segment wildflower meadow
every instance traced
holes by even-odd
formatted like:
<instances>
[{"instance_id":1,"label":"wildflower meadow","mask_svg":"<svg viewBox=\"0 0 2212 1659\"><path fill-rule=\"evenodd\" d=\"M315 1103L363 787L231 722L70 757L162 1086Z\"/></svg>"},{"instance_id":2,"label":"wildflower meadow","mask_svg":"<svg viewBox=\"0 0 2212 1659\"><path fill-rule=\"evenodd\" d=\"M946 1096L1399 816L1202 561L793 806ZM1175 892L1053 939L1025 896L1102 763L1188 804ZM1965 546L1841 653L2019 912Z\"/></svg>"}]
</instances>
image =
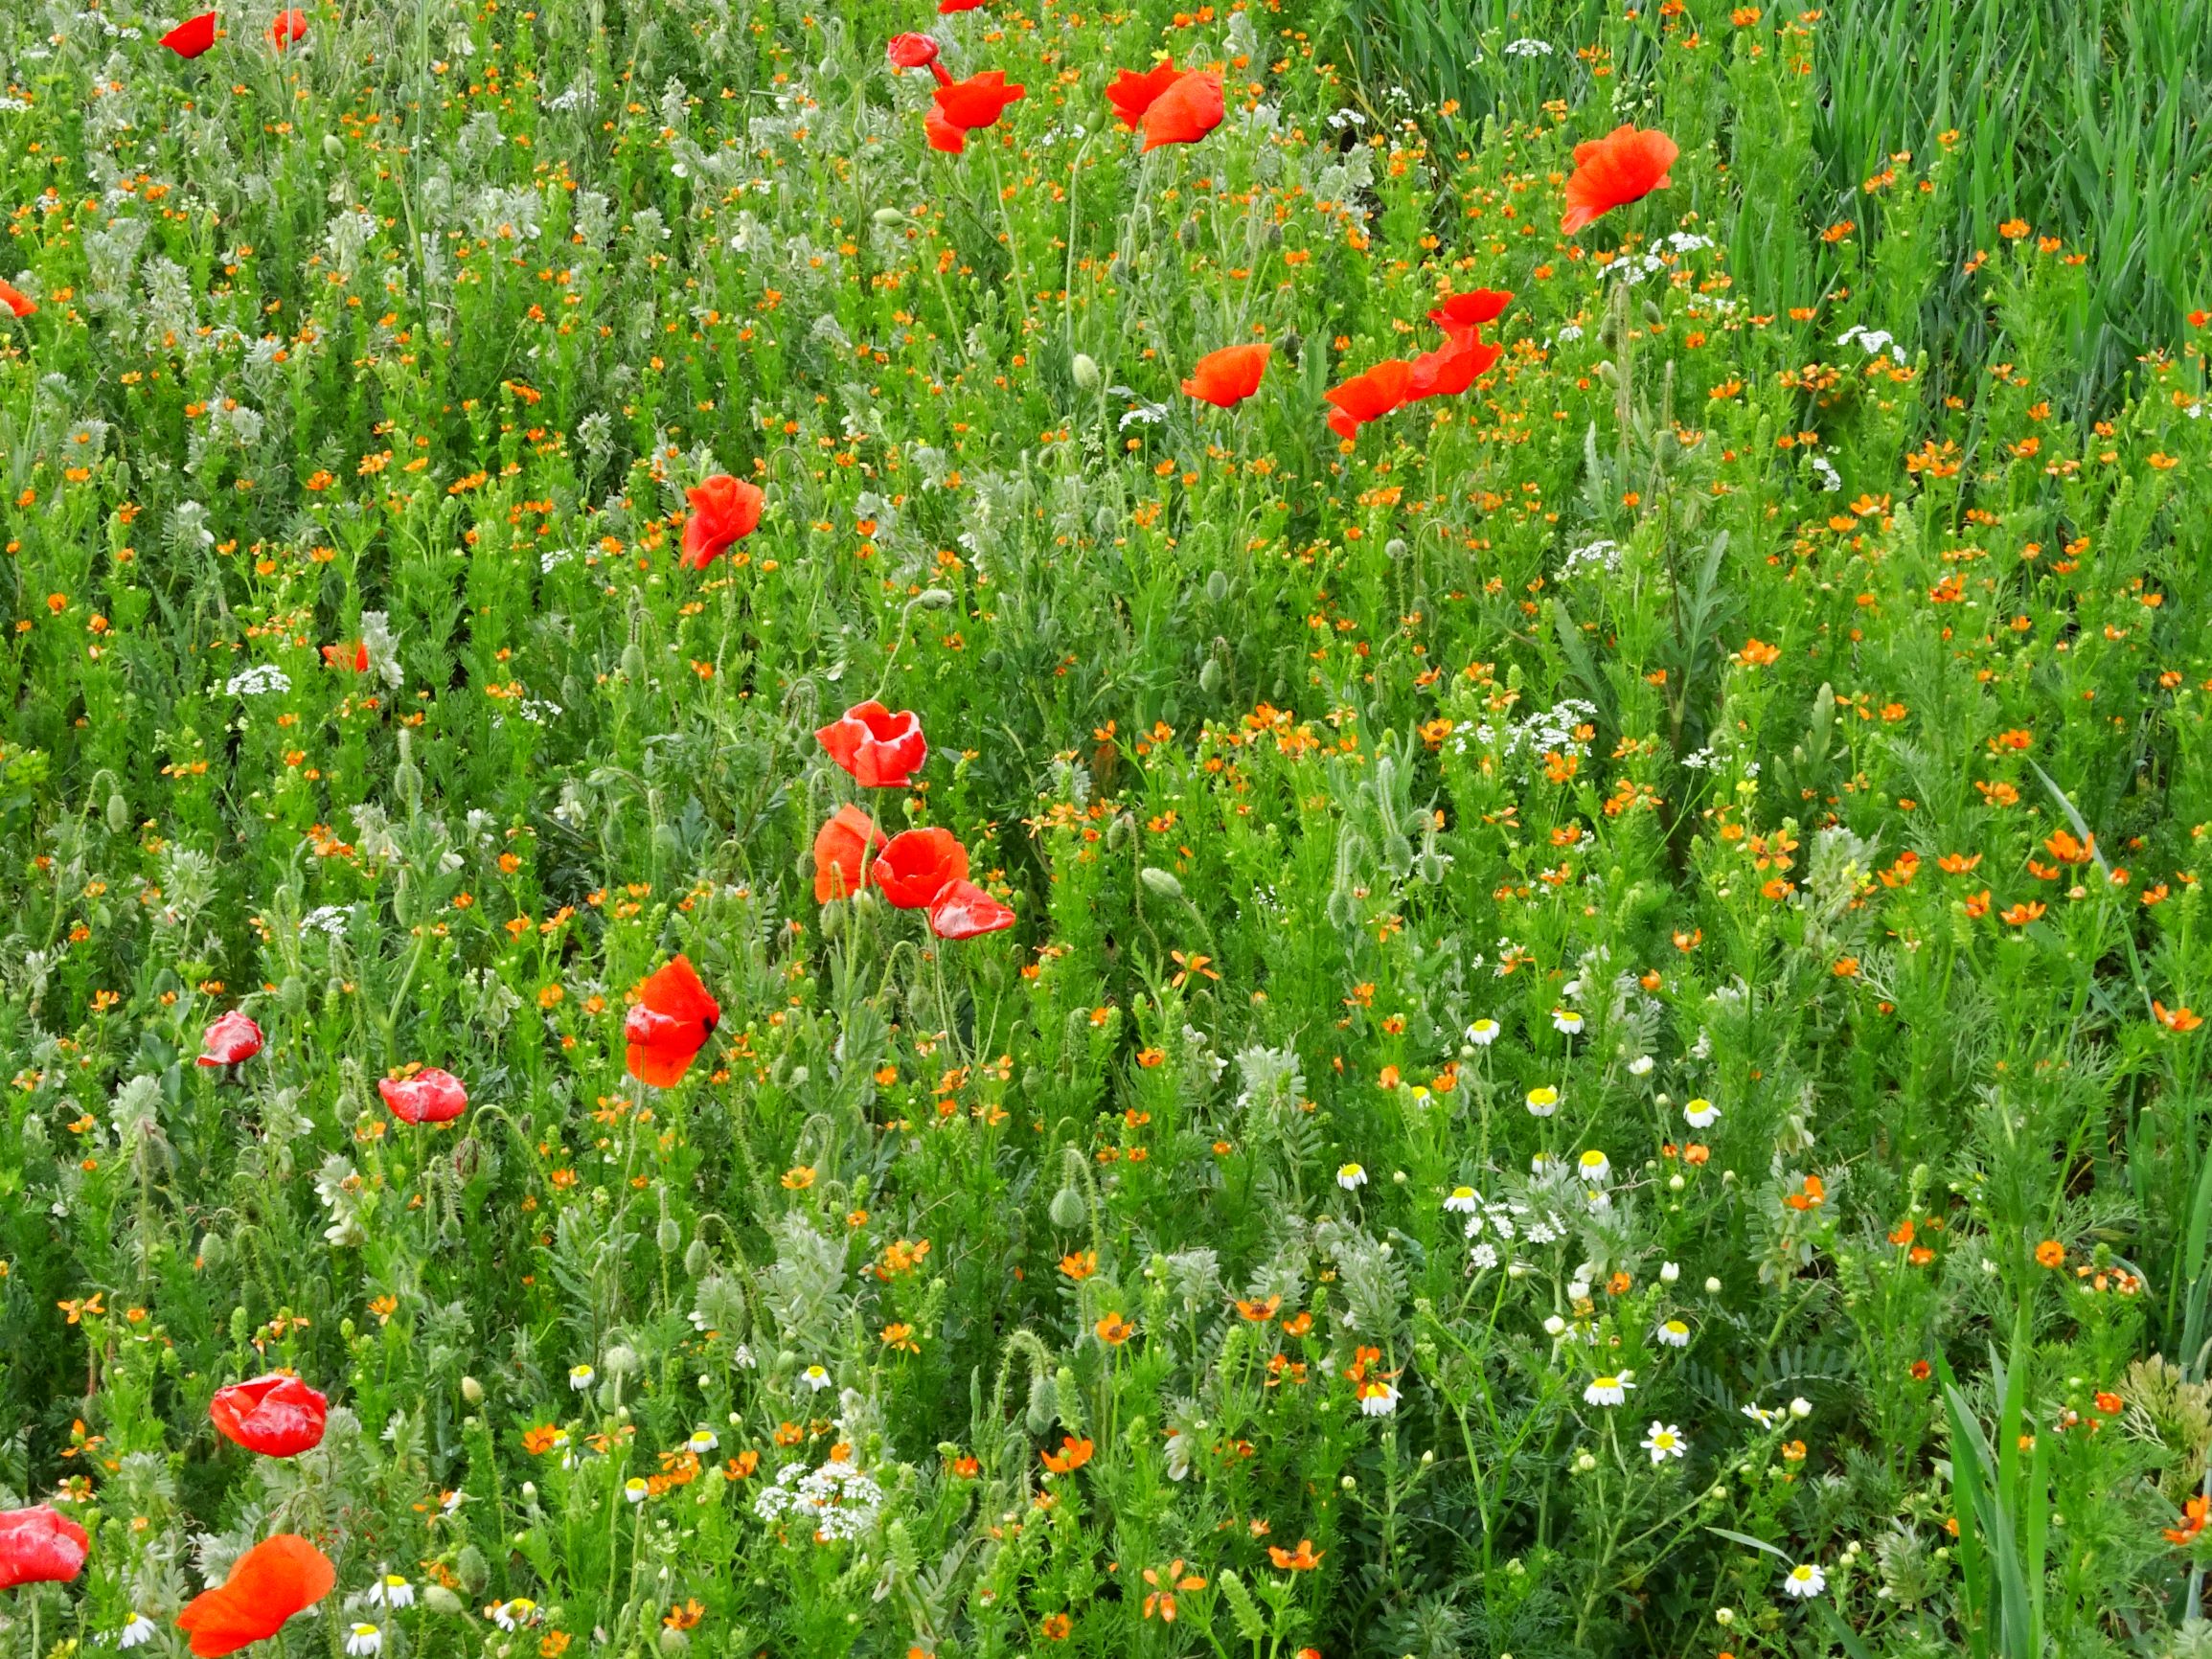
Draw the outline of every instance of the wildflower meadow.
<instances>
[{"instance_id":1,"label":"wildflower meadow","mask_svg":"<svg viewBox=\"0 0 2212 1659\"><path fill-rule=\"evenodd\" d=\"M331 0L187 14L142 0L20 0L0 10L0 1654L278 1659L1359 1659L2203 1658L2212 1501L2212 931L2201 883L2212 822L2212 462L2196 7L2187 0L1803 10L1715 0Z\"/></svg>"}]
</instances>

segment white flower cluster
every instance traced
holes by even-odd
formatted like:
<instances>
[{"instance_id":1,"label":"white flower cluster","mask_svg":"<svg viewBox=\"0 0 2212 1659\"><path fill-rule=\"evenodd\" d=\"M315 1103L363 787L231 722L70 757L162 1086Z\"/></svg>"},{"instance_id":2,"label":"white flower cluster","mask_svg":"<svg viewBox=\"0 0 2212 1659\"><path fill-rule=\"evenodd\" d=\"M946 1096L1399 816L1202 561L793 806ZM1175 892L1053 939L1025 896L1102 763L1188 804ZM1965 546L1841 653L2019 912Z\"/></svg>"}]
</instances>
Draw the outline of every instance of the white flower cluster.
<instances>
[{"instance_id":1,"label":"white flower cluster","mask_svg":"<svg viewBox=\"0 0 2212 1659\"><path fill-rule=\"evenodd\" d=\"M1903 366L1907 360L1904 350L1895 343L1892 335L1887 330L1872 330L1855 325L1836 338L1836 345L1842 346L1857 342L1870 356L1879 354L1886 349L1895 363Z\"/></svg>"},{"instance_id":2,"label":"white flower cluster","mask_svg":"<svg viewBox=\"0 0 2212 1659\"><path fill-rule=\"evenodd\" d=\"M1519 721L1509 723L1501 733L1487 722L1477 725L1471 734L1479 744L1498 743L1508 759L1525 750L1535 754L1557 752L1580 757L1587 753L1587 744L1574 737L1576 727L1594 721L1597 711L1592 703L1568 697L1548 711L1539 711ZM1459 740L1460 751L1464 753L1464 736Z\"/></svg>"},{"instance_id":3,"label":"white flower cluster","mask_svg":"<svg viewBox=\"0 0 2212 1659\"><path fill-rule=\"evenodd\" d=\"M1560 575L1563 579L1585 573L1611 575L1618 571L1622 552L1616 541L1601 539L1568 551L1562 563Z\"/></svg>"},{"instance_id":4,"label":"white flower cluster","mask_svg":"<svg viewBox=\"0 0 2212 1659\"><path fill-rule=\"evenodd\" d=\"M1549 57L1555 49L1549 42L1532 37L1521 37L1506 43L1501 50L1505 55L1525 57Z\"/></svg>"},{"instance_id":5,"label":"white flower cluster","mask_svg":"<svg viewBox=\"0 0 2212 1659\"><path fill-rule=\"evenodd\" d=\"M877 1483L848 1462L833 1460L811 1471L804 1463L790 1463L780 1471L775 1484L761 1492L754 1505L756 1516L770 1524L794 1516L810 1522L823 1541L850 1540L863 1535L876 1522L884 1496Z\"/></svg>"},{"instance_id":6,"label":"white flower cluster","mask_svg":"<svg viewBox=\"0 0 2212 1659\"><path fill-rule=\"evenodd\" d=\"M288 693L291 688L290 679L285 671L273 664L263 664L247 668L230 678L226 685L226 693L236 696L255 696L273 693Z\"/></svg>"}]
</instances>

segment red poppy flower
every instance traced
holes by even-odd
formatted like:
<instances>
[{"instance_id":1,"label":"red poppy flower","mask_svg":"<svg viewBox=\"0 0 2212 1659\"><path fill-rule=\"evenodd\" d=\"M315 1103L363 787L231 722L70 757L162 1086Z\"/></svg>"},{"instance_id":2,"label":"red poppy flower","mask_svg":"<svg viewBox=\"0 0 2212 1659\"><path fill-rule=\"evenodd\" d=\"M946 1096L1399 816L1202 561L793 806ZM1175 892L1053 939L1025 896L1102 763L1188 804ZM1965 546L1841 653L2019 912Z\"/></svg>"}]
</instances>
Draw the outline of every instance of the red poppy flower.
<instances>
[{"instance_id":1,"label":"red poppy flower","mask_svg":"<svg viewBox=\"0 0 2212 1659\"><path fill-rule=\"evenodd\" d=\"M765 497L758 486L719 473L685 490L693 510L685 524L682 561L691 569L703 569L733 544L754 533L761 519Z\"/></svg>"},{"instance_id":2,"label":"red poppy flower","mask_svg":"<svg viewBox=\"0 0 2212 1659\"><path fill-rule=\"evenodd\" d=\"M0 281L0 306L4 306L18 319L27 317L37 310L37 305L19 290L4 281Z\"/></svg>"},{"instance_id":3,"label":"red poppy flower","mask_svg":"<svg viewBox=\"0 0 2212 1659\"><path fill-rule=\"evenodd\" d=\"M1404 360L1388 359L1329 390L1323 397L1334 408L1327 420L1331 429L1346 440L1355 439L1361 425L1391 413L1408 398L1413 366Z\"/></svg>"},{"instance_id":4,"label":"red poppy flower","mask_svg":"<svg viewBox=\"0 0 2212 1659\"><path fill-rule=\"evenodd\" d=\"M978 886L966 879L957 879L943 889L929 906L928 919L932 932L939 938L954 942L1013 926L1015 914Z\"/></svg>"},{"instance_id":5,"label":"red poppy flower","mask_svg":"<svg viewBox=\"0 0 2212 1659\"><path fill-rule=\"evenodd\" d=\"M671 1087L683 1077L691 1062L719 1023L719 1008L685 956L680 954L643 982L638 1002L630 1007L625 1019L626 1066L631 1077L656 1087Z\"/></svg>"},{"instance_id":6,"label":"red poppy flower","mask_svg":"<svg viewBox=\"0 0 2212 1659\"><path fill-rule=\"evenodd\" d=\"M939 43L927 34L904 33L893 37L887 48L887 59L897 70L933 65L940 56Z\"/></svg>"},{"instance_id":7,"label":"red poppy flower","mask_svg":"<svg viewBox=\"0 0 2212 1659\"><path fill-rule=\"evenodd\" d=\"M1436 396L1455 396L1464 392L1497 361L1502 350L1499 346L1480 340L1471 329L1455 333L1444 348L1419 355L1414 359L1405 400L1409 401Z\"/></svg>"},{"instance_id":8,"label":"red poppy flower","mask_svg":"<svg viewBox=\"0 0 2212 1659\"><path fill-rule=\"evenodd\" d=\"M1133 130L1153 102L1183 76L1170 60L1143 73L1125 69L1118 71L1116 78L1106 88L1106 95L1123 124Z\"/></svg>"},{"instance_id":9,"label":"red poppy flower","mask_svg":"<svg viewBox=\"0 0 2212 1659\"><path fill-rule=\"evenodd\" d=\"M902 909L927 908L948 884L967 878L969 859L963 844L949 831L940 828L907 830L891 838L873 867L872 877L893 906Z\"/></svg>"},{"instance_id":10,"label":"red poppy flower","mask_svg":"<svg viewBox=\"0 0 2212 1659\"><path fill-rule=\"evenodd\" d=\"M84 1565L90 1539L83 1529L47 1505L0 1512L0 1589L36 1582L61 1582L73 1579Z\"/></svg>"},{"instance_id":11,"label":"red poppy flower","mask_svg":"<svg viewBox=\"0 0 2212 1659\"><path fill-rule=\"evenodd\" d=\"M1661 131L1623 125L1602 139L1579 144L1574 150L1575 170L1564 187L1567 210L1562 220L1562 232L1572 235L1611 209L1629 204L1671 184L1670 170L1679 153L1677 146Z\"/></svg>"},{"instance_id":12,"label":"red poppy flower","mask_svg":"<svg viewBox=\"0 0 2212 1659\"><path fill-rule=\"evenodd\" d=\"M840 718L817 729L816 736L826 752L863 787L905 787L912 773L923 765L927 751L918 716L911 712L890 713L878 702L871 700L850 708Z\"/></svg>"},{"instance_id":13,"label":"red poppy flower","mask_svg":"<svg viewBox=\"0 0 2212 1659\"><path fill-rule=\"evenodd\" d=\"M856 806L845 805L821 827L814 843L815 875L814 893L818 903L856 896L862 890L868 854L888 845L885 836L868 814Z\"/></svg>"},{"instance_id":14,"label":"red poppy flower","mask_svg":"<svg viewBox=\"0 0 2212 1659\"><path fill-rule=\"evenodd\" d=\"M185 20L160 38L160 43L186 60L194 58L211 49L216 42L217 15L216 11L210 11Z\"/></svg>"},{"instance_id":15,"label":"red poppy flower","mask_svg":"<svg viewBox=\"0 0 2212 1659\"><path fill-rule=\"evenodd\" d=\"M324 1437L328 1418L326 1397L294 1375L271 1374L218 1390L210 1403L209 1416L220 1435L251 1451L273 1458L289 1458L318 1445Z\"/></svg>"},{"instance_id":16,"label":"red poppy flower","mask_svg":"<svg viewBox=\"0 0 2212 1659\"><path fill-rule=\"evenodd\" d=\"M203 1036L203 1050L196 1062L199 1066L212 1067L237 1065L258 1055L263 1047L263 1034L254 1020L234 1009L210 1025Z\"/></svg>"},{"instance_id":17,"label":"red poppy flower","mask_svg":"<svg viewBox=\"0 0 2212 1659\"><path fill-rule=\"evenodd\" d=\"M937 111L946 125L964 133L995 125L1008 105L1025 97L1025 86L1007 83L1003 72L992 69L960 80L946 80L933 91Z\"/></svg>"},{"instance_id":18,"label":"red poppy flower","mask_svg":"<svg viewBox=\"0 0 2212 1659\"><path fill-rule=\"evenodd\" d=\"M1225 113L1222 78L1218 72L1207 70L1186 73L1153 100L1144 113L1141 124L1146 138L1142 149L1148 152L1164 145L1197 143L1220 125Z\"/></svg>"},{"instance_id":19,"label":"red poppy flower","mask_svg":"<svg viewBox=\"0 0 2212 1659\"><path fill-rule=\"evenodd\" d=\"M327 666L336 668L349 668L357 672L365 672L369 667L369 658L365 642L356 642L351 649L341 645L328 645L320 648Z\"/></svg>"},{"instance_id":20,"label":"red poppy flower","mask_svg":"<svg viewBox=\"0 0 2212 1659\"><path fill-rule=\"evenodd\" d=\"M192 1635L191 1651L198 1659L217 1659L275 1634L287 1620L322 1599L334 1586L334 1567L313 1544L294 1534L278 1534L254 1546L237 1560L224 1583L196 1597L178 1616L177 1626Z\"/></svg>"},{"instance_id":21,"label":"red poppy flower","mask_svg":"<svg viewBox=\"0 0 2212 1659\"><path fill-rule=\"evenodd\" d=\"M268 37L273 47L280 51L287 49L292 42L305 38L308 33L308 17L302 10L288 9L279 12L268 29Z\"/></svg>"},{"instance_id":22,"label":"red poppy flower","mask_svg":"<svg viewBox=\"0 0 2212 1659\"><path fill-rule=\"evenodd\" d=\"M933 105L924 112L924 122L925 138L929 148L944 152L956 154L965 151L966 136L963 130L947 122L937 106Z\"/></svg>"},{"instance_id":23,"label":"red poppy flower","mask_svg":"<svg viewBox=\"0 0 2212 1659\"><path fill-rule=\"evenodd\" d=\"M1196 364L1191 377L1183 381L1180 388L1188 396L1222 408L1231 408L1256 393L1271 355L1271 346L1263 343L1225 348L1205 355Z\"/></svg>"},{"instance_id":24,"label":"red poppy flower","mask_svg":"<svg viewBox=\"0 0 2212 1659\"><path fill-rule=\"evenodd\" d=\"M439 1068L425 1068L405 1080L382 1079L378 1084L380 1095L393 1114L403 1122L417 1125L445 1123L457 1117L467 1107L467 1092L458 1079Z\"/></svg>"},{"instance_id":25,"label":"red poppy flower","mask_svg":"<svg viewBox=\"0 0 2212 1659\"><path fill-rule=\"evenodd\" d=\"M938 11L940 15L947 15L981 9L986 4L986 0L940 0Z\"/></svg>"},{"instance_id":26,"label":"red poppy flower","mask_svg":"<svg viewBox=\"0 0 2212 1659\"><path fill-rule=\"evenodd\" d=\"M1510 304L1514 296L1509 290L1475 289L1468 292L1451 295L1427 312L1428 319L1449 333L1485 325L1496 319Z\"/></svg>"}]
</instances>

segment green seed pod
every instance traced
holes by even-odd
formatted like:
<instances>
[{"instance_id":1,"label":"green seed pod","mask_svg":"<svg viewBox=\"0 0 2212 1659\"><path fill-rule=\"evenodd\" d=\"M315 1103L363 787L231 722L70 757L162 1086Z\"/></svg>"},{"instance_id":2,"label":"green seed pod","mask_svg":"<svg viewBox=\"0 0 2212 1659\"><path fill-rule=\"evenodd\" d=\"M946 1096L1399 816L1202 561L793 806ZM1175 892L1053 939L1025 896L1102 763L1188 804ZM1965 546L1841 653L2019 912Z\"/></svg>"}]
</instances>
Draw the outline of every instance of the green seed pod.
<instances>
[{"instance_id":1,"label":"green seed pod","mask_svg":"<svg viewBox=\"0 0 2212 1659\"><path fill-rule=\"evenodd\" d=\"M1409 552L1409 547L1406 541L1398 537L1391 537L1384 544L1385 557L1394 562L1403 559Z\"/></svg>"},{"instance_id":2,"label":"green seed pod","mask_svg":"<svg viewBox=\"0 0 2212 1659\"><path fill-rule=\"evenodd\" d=\"M657 1640L659 1650L663 1655L672 1656L680 1655L687 1652L691 1646L691 1639L686 1631L673 1625L665 1624L661 1627Z\"/></svg>"},{"instance_id":3,"label":"green seed pod","mask_svg":"<svg viewBox=\"0 0 2212 1659\"><path fill-rule=\"evenodd\" d=\"M1145 866L1140 871L1140 878L1146 888L1156 897L1170 900L1179 900L1183 896L1182 884L1173 873L1155 866Z\"/></svg>"}]
</instances>

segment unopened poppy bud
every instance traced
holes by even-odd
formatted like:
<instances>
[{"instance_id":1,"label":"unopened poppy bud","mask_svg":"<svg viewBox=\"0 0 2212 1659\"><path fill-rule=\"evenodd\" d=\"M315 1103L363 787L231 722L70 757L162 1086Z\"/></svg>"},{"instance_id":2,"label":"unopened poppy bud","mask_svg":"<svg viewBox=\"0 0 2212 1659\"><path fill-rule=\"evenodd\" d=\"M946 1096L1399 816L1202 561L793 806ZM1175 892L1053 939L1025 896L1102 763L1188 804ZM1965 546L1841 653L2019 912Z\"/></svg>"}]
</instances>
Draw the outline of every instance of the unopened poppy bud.
<instances>
[{"instance_id":1,"label":"unopened poppy bud","mask_svg":"<svg viewBox=\"0 0 2212 1659\"><path fill-rule=\"evenodd\" d=\"M1032 1436L1043 1436L1056 1416L1055 1383L1051 1375L1039 1373L1032 1377L1026 1418L1027 1426Z\"/></svg>"},{"instance_id":2,"label":"unopened poppy bud","mask_svg":"<svg viewBox=\"0 0 2212 1659\"><path fill-rule=\"evenodd\" d=\"M691 1646L691 1639L685 1630L675 1625L663 1624L659 1633L658 1644L660 1652L665 1655L674 1656L687 1652Z\"/></svg>"},{"instance_id":3,"label":"unopened poppy bud","mask_svg":"<svg viewBox=\"0 0 2212 1659\"><path fill-rule=\"evenodd\" d=\"M1106 834L1106 843L1110 852L1119 852L1125 847L1133 831L1133 816L1126 812L1116 816L1109 822Z\"/></svg>"},{"instance_id":4,"label":"unopened poppy bud","mask_svg":"<svg viewBox=\"0 0 2212 1659\"><path fill-rule=\"evenodd\" d=\"M1662 325L1663 315L1659 307L1648 298L1643 307L1645 318L1650 327L1656 329Z\"/></svg>"},{"instance_id":5,"label":"unopened poppy bud","mask_svg":"<svg viewBox=\"0 0 2212 1659\"><path fill-rule=\"evenodd\" d=\"M942 587L930 587L918 596L915 602L921 608L933 609L948 608L954 602L954 596L950 591Z\"/></svg>"},{"instance_id":6,"label":"unopened poppy bud","mask_svg":"<svg viewBox=\"0 0 2212 1659\"><path fill-rule=\"evenodd\" d=\"M479 1380L470 1375L463 1375L460 1386L464 1398L471 1405L480 1405L485 1398L485 1389Z\"/></svg>"},{"instance_id":7,"label":"unopened poppy bud","mask_svg":"<svg viewBox=\"0 0 2212 1659\"><path fill-rule=\"evenodd\" d=\"M908 222L907 216L901 211L894 207L885 207L876 210L872 216L873 221L877 226L887 229L899 227Z\"/></svg>"},{"instance_id":8,"label":"unopened poppy bud","mask_svg":"<svg viewBox=\"0 0 2212 1659\"><path fill-rule=\"evenodd\" d=\"M105 821L111 833L122 834L128 827L129 820L126 802L120 791L111 791L105 806Z\"/></svg>"},{"instance_id":9,"label":"unopened poppy bud","mask_svg":"<svg viewBox=\"0 0 2212 1659\"><path fill-rule=\"evenodd\" d=\"M687 1274L695 1279L702 1277L710 1264L710 1254L702 1239L696 1237L685 1252L684 1264Z\"/></svg>"},{"instance_id":10,"label":"unopened poppy bud","mask_svg":"<svg viewBox=\"0 0 2212 1659\"><path fill-rule=\"evenodd\" d=\"M1050 1218L1055 1226L1066 1230L1073 1230L1083 1224L1086 1212L1082 1194L1073 1186L1063 1186L1055 1193L1049 1208Z\"/></svg>"},{"instance_id":11,"label":"unopened poppy bud","mask_svg":"<svg viewBox=\"0 0 2212 1659\"><path fill-rule=\"evenodd\" d=\"M642 648L633 642L625 648L621 661L621 670L625 678L632 682L642 681L646 672L646 661Z\"/></svg>"},{"instance_id":12,"label":"unopened poppy bud","mask_svg":"<svg viewBox=\"0 0 2212 1659\"><path fill-rule=\"evenodd\" d=\"M1303 343L1302 336L1294 330L1287 334L1277 347L1278 351L1288 364L1293 367L1297 367Z\"/></svg>"},{"instance_id":13,"label":"unopened poppy bud","mask_svg":"<svg viewBox=\"0 0 2212 1659\"><path fill-rule=\"evenodd\" d=\"M620 1375L638 1370L639 1361L635 1351L626 1345L616 1345L606 1351L603 1362L605 1371L611 1375Z\"/></svg>"},{"instance_id":14,"label":"unopened poppy bud","mask_svg":"<svg viewBox=\"0 0 2212 1659\"><path fill-rule=\"evenodd\" d=\"M1402 537L1392 537L1387 540L1384 546L1385 557L1393 561L1402 560L1408 553L1408 545Z\"/></svg>"},{"instance_id":15,"label":"unopened poppy bud","mask_svg":"<svg viewBox=\"0 0 2212 1659\"><path fill-rule=\"evenodd\" d=\"M1603 360L1596 367L1599 377L1609 387L1617 387L1619 380L1618 372L1609 360Z\"/></svg>"},{"instance_id":16,"label":"unopened poppy bud","mask_svg":"<svg viewBox=\"0 0 2212 1659\"><path fill-rule=\"evenodd\" d=\"M346 154L346 147L343 140L337 134L326 134L322 142L322 148L326 156L332 160L342 160Z\"/></svg>"},{"instance_id":17,"label":"unopened poppy bud","mask_svg":"<svg viewBox=\"0 0 2212 1659\"><path fill-rule=\"evenodd\" d=\"M1069 1433L1081 1439L1083 1432L1080 1395L1072 1368L1061 1366L1055 1374L1055 1394L1056 1411L1063 1427Z\"/></svg>"},{"instance_id":18,"label":"unopened poppy bud","mask_svg":"<svg viewBox=\"0 0 2212 1659\"><path fill-rule=\"evenodd\" d=\"M537 1491L534 1481L525 1480L520 1489L521 1496L526 1503L533 1503L536 1501Z\"/></svg>"},{"instance_id":19,"label":"unopened poppy bud","mask_svg":"<svg viewBox=\"0 0 2212 1659\"><path fill-rule=\"evenodd\" d=\"M1172 872L1153 866L1145 866L1140 871L1140 878L1145 887L1155 896L1168 900L1177 900L1183 897L1183 888L1178 878Z\"/></svg>"},{"instance_id":20,"label":"unopened poppy bud","mask_svg":"<svg viewBox=\"0 0 2212 1659\"><path fill-rule=\"evenodd\" d=\"M1225 602L1229 591L1229 580L1225 571L1217 569L1209 575L1206 585L1206 592L1209 602L1218 605Z\"/></svg>"},{"instance_id":21,"label":"unopened poppy bud","mask_svg":"<svg viewBox=\"0 0 2212 1659\"><path fill-rule=\"evenodd\" d=\"M1098 362L1088 354L1079 352L1073 355L1070 366L1071 375L1077 386L1086 392L1096 391L1102 383L1102 376Z\"/></svg>"},{"instance_id":22,"label":"unopened poppy bud","mask_svg":"<svg viewBox=\"0 0 2212 1659\"><path fill-rule=\"evenodd\" d=\"M463 1603L453 1591L442 1585L431 1584L424 1587L422 1594L422 1602L429 1611L445 1616L451 1616L463 1611Z\"/></svg>"},{"instance_id":23,"label":"unopened poppy bud","mask_svg":"<svg viewBox=\"0 0 2212 1659\"><path fill-rule=\"evenodd\" d=\"M673 1254L682 1243L682 1234L680 1226L673 1218L664 1216L659 1223L656 1233L656 1244L664 1255Z\"/></svg>"},{"instance_id":24,"label":"unopened poppy bud","mask_svg":"<svg viewBox=\"0 0 2212 1659\"><path fill-rule=\"evenodd\" d=\"M473 1542L463 1546L456 1562L456 1573L464 1589L472 1597L482 1593L489 1581L489 1566L482 1552Z\"/></svg>"},{"instance_id":25,"label":"unopened poppy bud","mask_svg":"<svg viewBox=\"0 0 2212 1659\"><path fill-rule=\"evenodd\" d=\"M252 1328L247 1310L241 1306L234 1307L229 1323L231 1340L235 1346L243 1346L247 1340Z\"/></svg>"},{"instance_id":26,"label":"unopened poppy bud","mask_svg":"<svg viewBox=\"0 0 2212 1659\"><path fill-rule=\"evenodd\" d=\"M1202 666L1199 674L1200 690L1208 694L1218 693L1221 683L1222 671L1219 660L1209 657Z\"/></svg>"}]
</instances>

